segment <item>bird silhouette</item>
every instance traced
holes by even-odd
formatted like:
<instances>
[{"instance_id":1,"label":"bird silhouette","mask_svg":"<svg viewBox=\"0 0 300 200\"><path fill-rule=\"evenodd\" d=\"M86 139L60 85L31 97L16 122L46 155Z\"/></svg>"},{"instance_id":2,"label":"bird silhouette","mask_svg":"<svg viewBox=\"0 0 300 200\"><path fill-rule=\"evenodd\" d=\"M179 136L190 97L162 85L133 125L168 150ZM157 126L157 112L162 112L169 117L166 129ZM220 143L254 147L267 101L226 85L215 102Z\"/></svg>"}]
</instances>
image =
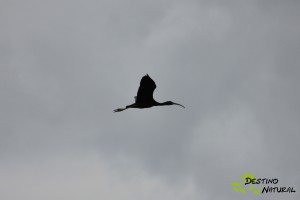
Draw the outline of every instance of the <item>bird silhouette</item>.
<instances>
[{"instance_id":1,"label":"bird silhouette","mask_svg":"<svg viewBox=\"0 0 300 200\"><path fill-rule=\"evenodd\" d=\"M129 108L140 108L140 109L153 107L154 106L176 105L178 105L184 108L186 108L182 105L171 101L165 101L167 102L160 103L154 100L153 95L154 89L155 91L156 86L155 82L151 79L149 75L147 74L141 79L139 88L137 94L137 95L135 98L135 103L128 105L124 108L119 108L114 110L114 112L120 112L125 110Z\"/></svg>"}]
</instances>

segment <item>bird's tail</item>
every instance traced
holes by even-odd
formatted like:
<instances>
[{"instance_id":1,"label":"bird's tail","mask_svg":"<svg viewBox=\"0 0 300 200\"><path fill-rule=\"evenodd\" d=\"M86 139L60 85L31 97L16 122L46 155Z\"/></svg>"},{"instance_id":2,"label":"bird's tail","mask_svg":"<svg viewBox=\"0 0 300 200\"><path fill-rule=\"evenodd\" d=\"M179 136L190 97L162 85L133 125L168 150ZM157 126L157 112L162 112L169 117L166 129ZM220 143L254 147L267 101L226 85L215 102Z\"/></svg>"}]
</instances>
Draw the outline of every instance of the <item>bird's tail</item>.
<instances>
[{"instance_id":1,"label":"bird's tail","mask_svg":"<svg viewBox=\"0 0 300 200\"><path fill-rule=\"evenodd\" d=\"M120 112L128 108L117 108L119 109L115 109L114 112Z\"/></svg>"}]
</instances>

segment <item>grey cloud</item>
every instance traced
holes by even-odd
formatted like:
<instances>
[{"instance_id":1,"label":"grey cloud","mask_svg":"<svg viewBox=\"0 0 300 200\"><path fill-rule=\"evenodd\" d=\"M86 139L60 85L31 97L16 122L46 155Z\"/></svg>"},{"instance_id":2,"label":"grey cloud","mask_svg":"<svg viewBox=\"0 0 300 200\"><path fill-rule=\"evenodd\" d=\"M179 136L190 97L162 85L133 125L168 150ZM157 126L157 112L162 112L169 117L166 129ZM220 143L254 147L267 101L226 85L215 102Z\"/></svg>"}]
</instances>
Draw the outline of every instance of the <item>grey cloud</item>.
<instances>
[{"instance_id":1,"label":"grey cloud","mask_svg":"<svg viewBox=\"0 0 300 200\"><path fill-rule=\"evenodd\" d=\"M92 199L215 199L252 198L251 194L242 195L234 192L230 185L230 181L236 181L245 173L252 173L264 177L278 177L282 185L291 185L299 189L299 160L297 156L299 136L299 94L297 90L299 71L299 3L295 1L245 1L241 2L227 1L90 1L1 2L0 69L1 112L0 147L0 173L2 181L0 197L14 199L28 197L32 199L81 199L88 196ZM186 110L179 107L165 107L140 110L127 110L121 113L111 113L114 108L132 103L141 77L147 72L156 82L155 98L159 101L170 100L186 105ZM280 199L281 195L265 195L264 199ZM296 199L297 194L284 194L284 199Z\"/></svg>"}]
</instances>

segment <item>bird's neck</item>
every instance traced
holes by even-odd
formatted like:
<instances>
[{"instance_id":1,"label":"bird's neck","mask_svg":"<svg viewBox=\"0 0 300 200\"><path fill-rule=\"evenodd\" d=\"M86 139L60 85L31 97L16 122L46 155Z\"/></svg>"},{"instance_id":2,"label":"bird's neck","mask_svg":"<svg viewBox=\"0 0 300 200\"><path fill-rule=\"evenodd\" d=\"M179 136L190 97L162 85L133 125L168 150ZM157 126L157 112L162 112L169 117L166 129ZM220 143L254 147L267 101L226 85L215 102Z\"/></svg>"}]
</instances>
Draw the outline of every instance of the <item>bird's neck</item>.
<instances>
[{"instance_id":1,"label":"bird's neck","mask_svg":"<svg viewBox=\"0 0 300 200\"><path fill-rule=\"evenodd\" d=\"M162 106L169 105L168 102L164 102L160 103L161 102L156 102L157 104L157 106Z\"/></svg>"}]
</instances>

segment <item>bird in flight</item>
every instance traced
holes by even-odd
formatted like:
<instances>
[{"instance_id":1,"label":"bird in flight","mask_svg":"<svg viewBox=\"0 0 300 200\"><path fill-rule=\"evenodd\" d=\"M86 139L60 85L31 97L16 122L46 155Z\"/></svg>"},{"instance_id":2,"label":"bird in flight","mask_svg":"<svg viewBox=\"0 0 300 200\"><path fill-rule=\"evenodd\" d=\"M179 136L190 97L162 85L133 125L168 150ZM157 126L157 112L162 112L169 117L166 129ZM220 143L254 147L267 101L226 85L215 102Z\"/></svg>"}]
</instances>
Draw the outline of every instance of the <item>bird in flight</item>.
<instances>
[{"instance_id":1,"label":"bird in flight","mask_svg":"<svg viewBox=\"0 0 300 200\"><path fill-rule=\"evenodd\" d=\"M168 101L161 103L158 102L153 99L153 93L156 87L156 86L155 82L151 79L149 75L147 74L141 79L140 84L137 95L135 98L135 103L128 105L124 108L119 108L114 110L114 112L119 112L125 110L129 108L140 108L140 109L153 107L154 106L176 105L178 105L184 108L186 108L182 105L177 103L171 102L173 101Z\"/></svg>"}]
</instances>

